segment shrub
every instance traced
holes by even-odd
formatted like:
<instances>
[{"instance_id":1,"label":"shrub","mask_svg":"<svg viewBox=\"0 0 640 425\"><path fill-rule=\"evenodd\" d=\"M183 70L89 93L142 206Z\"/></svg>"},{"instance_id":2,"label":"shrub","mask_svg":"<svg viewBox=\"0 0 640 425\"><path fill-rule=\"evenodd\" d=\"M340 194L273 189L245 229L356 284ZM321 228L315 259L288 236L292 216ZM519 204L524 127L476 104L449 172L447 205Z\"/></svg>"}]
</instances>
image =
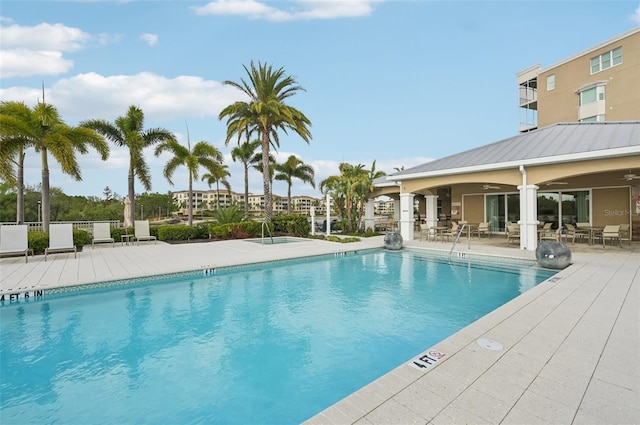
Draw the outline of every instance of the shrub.
<instances>
[{"instance_id":1,"label":"shrub","mask_svg":"<svg viewBox=\"0 0 640 425\"><path fill-rule=\"evenodd\" d=\"M157 238L162 241L167 241L186 240L195 239L197 234L197 228L186 225L164 225L162 226L157 226Z\"/></svg>"},{"instance_id":2,"label":"shrub","mask_svg":"<svg viewBox=\"0 0 640 425\"><path fill-rule=\"evenodd\" d=\"M224 224L210 224L209 231L213 238L218 239L233 239L253 237L257 237L261 236L262 228L262 223L253 221L243 221L245 222L240 222ZM267 224L272 234L273 232L273 224Z\"/></svg>"},{"instance_id":3,"label":"shrub","mask_svg":"<svg viewBox=\"0 0 640 425\"><path fill-rule=\"evenodd\" d=\"M214 212L213 217L217 220L218 224L223 224L236 223L241 222L244 216L244 211L239 209L235 206L231 206L229 207L220 209Z\"/></svg>"},{"instance_id":4,"label":"shrub","mask_svg":"<svg viewBox=\"0 0 640 425\"><path fill-rule=\"evenodd\" d=\"M275 232L284 233L290 235L304 237L308 236L311 230L311 226L307 216L301 215L279 215L272 218Z\"/></svg>"},{"instance_id":5,"label":"shrub","mask_svg":"<svg viewBox=\"0 0 640 425\"><path fill-rule=\"evenodd\" d=\"M91 242L91 238L88 232L84 230L78 229L73 229L73 242L76 247L80 247L80 248L90 243Z\"/></svg>"},{"instance_id":6,"label":"shrub","mask_svg":"<svg viewBox=\"0 0 640 425\"><path fill-rule=\"evenodd\" d=\"M131 227L126 229L124 228L111 228L111 237L114 238L114 241L118 242L122 241L122 235L127 234L131 235L134 234L134 229L135 228Z\"/></svg>"},{"instance_id":7,"label":"shrub","mask_svg":"<svg viewBox=\"0 0 640 425\"><path fill-rule=\"evenodd\" d=\"M28 231L28 247L32 250L34 254L44 254L45 250L49 245L49 234L42 231Z\"/></svg>"}]
</instances>

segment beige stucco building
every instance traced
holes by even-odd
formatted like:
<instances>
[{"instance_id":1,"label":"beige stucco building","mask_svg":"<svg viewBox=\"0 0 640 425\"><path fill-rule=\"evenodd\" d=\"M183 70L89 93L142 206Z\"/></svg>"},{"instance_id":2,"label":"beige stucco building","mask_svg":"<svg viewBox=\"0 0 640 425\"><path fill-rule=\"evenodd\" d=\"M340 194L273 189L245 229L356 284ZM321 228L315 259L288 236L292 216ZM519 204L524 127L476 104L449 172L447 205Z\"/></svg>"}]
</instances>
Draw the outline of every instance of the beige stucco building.
<instances>
[{"instance_id":1,"label":"beige stucco building","mask_svg":"<svg viewBox=\"0 0 640 425\"><path fill-rule=\"evenodd\" d=\"M637 28L544 69L537 65L519 73L520 106L527 119L521 121L520 132L517 136L401 171L376 181L375 196L386 195L395 199L399 207L398 219L400 231L404 239L413 239L416 221L419 216L431 227L446 225L451 221L465 221L469 223L490 222L493 233L503 233L507 222L519 223L521 231L520 248L534 250L538 245L537 230L539 222L552 222L555 229L563 229L567 223L585 222L596 228L611 224L630 224L634 240L640 240L640 76L640 28ZM365 226L373 224L372 205L367 208Z\"/></svg>"}]
</instances>

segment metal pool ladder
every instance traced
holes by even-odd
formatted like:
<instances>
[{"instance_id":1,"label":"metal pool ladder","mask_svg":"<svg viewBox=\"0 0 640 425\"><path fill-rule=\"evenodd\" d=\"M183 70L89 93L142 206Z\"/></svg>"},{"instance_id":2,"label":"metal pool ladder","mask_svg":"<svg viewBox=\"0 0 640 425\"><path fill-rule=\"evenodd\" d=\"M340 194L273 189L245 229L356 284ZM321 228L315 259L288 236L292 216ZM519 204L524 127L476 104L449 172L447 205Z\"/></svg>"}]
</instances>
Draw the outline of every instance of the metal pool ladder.
<instances>
[{"instance_id":1,"label":"metal pool ladder","mask_svg":"<svg viewBox=\"0 0 640 425\"><path fill-rule=\"evenodd\" d=\"M461 235L465 228L469 229L468 225L464 222L460 227L450 250L448 258L450 260L453 251ZM470 239L469 237L468 243L470 246ZM468 248L470 247L469 245Z\"/></svg>"},{"instance_id":2,"label":"metal pool ladder","mask_svg":"<svg viewBox=\"0 0 640 425\"><path fill-rule=\"evenodd\" d=\"M266 226L266 228L268 233L271 239L271 244L273 244L274 243L272 233L271 235L270 229L267 223L268 222L263 221L261 226L262 240L262 245L264 245L264 239L265 233L264 231Z\"/></svg>"}]
</instances>

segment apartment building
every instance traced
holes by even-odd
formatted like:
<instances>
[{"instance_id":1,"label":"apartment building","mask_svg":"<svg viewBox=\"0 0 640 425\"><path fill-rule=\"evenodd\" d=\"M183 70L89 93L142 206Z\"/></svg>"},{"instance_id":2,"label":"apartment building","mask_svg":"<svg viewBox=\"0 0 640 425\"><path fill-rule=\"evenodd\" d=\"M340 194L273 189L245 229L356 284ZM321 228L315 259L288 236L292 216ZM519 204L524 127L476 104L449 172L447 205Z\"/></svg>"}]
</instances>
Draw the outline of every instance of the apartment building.
<instances>
[{"instance_id":1,"label":"apartment building","mask_svg":"<svg viewBox=\"0 0 640 425\"><path fill-rule=\"evenodd\" d=\"M640 27L626 32L544 68L539 65L528 67L517 74L519 94L520 122L520 133L562 122L594 122L640 120Z\"/></svg>"}]
</instances>

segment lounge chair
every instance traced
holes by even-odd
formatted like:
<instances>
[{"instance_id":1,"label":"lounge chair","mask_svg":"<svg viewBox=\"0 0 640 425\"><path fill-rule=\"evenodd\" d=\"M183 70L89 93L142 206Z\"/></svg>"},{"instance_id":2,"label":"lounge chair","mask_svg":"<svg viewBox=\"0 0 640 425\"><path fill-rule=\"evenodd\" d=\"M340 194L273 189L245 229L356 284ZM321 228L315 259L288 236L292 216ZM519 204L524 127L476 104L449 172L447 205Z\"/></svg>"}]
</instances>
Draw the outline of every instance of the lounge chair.
<instances>
[{"instance_id":1,"label":"lounge chair","mask_svg":"<svg viewBox=\"0 0 640 425\"><path fill-rule=\"evenodd\" d=\"M28 247L28 225L2 225L0 228L0 255L10 255L25 254L25 262L28 262L28 254L30 250Z\"/></svg>"},{"instance_id":2,"label":"lounge chair","mask_svg":"<svg viewBox=\"0 0 640 425\"><path fill-rule=\"evenodd\" d=\"M152 241L156 242L156 237L151 235L150 236L149 221L147 220L136 220L134 224L134 231L135 235L134 237L135 241Z\"/></svg>"},{"instance_id":3,"label":"lounge chair","mask_svg":"<svg viewBox=\"0 0 640 425\"><path fill-rule=\"evenodd\" d=\"M111 237L110 228L110 223L97 223L97 222L93 224L93 228L92 249L95 243L111 243L113 247L115 243L114 238Z\"/></svg>"},{"instance_id":4,"label":"lounge chair","mask_svg":"<svg viewBox=\"0 0 640 425\"><path fill-rule=\"evenodd\" d=\"M74 258L77 258L77 251L73 241L73 228L71 223L64 223L62 224L51 224L49 230L49 247L45 248L45 262L49 253L74 252Z\"/></svg>"},{"instance_id":5,"label":"lounge chair","mask_svg":"<svg viewBox=\"0 0 640 425\"><path fill-rule=\"evenodd\" d=\"M621 246L620 229L620 225L606 225L602 231L601 235L603 247L605 247L605 240L610 239L613 245L614 240L618 241L620 248Z\"/></svg>"}]
</instances>

